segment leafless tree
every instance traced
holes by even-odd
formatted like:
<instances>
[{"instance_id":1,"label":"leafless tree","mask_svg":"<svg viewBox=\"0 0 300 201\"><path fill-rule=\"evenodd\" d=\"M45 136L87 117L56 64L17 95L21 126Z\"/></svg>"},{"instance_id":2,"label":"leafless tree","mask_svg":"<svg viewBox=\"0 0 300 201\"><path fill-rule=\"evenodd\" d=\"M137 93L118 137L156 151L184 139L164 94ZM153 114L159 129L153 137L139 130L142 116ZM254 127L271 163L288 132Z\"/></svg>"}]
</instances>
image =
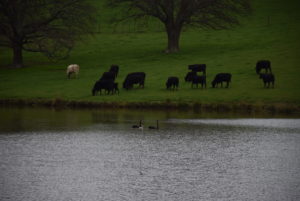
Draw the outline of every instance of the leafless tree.
<instances>
[{"instance_id":1,"label":"leafless tree","mask_svg":"<svg viewBox=\"0 0 300 201\"><path fill-rule=\"evenodd\" d=\"M166 52L177 52L179 49L180 34L184 26L189 25L203 28L216 29L226 29L239 24L239 17L247 15L251 12L250 0L108 0L108 6L115 7L125 8L124 13L121 19L132 18L143 18L147 16L156 18L164 24L168 39L168 44Z\"/></svg>"},{"instance_id":2,"label":"leafless tree","mask_svg":"<svg viewBox=\"0 0 300 201\"><path fill-rule=\"evenodd\" d=\"M0 46L10 47L13 51L13 67L23 67L23 51L40 52L51 58L55 58L56 59L68 56L76 41L86 34L91 33L92 29L92 25L95 19L92 15L96 12L87 0L0 0Z\"/></svg>"}]
</instances>

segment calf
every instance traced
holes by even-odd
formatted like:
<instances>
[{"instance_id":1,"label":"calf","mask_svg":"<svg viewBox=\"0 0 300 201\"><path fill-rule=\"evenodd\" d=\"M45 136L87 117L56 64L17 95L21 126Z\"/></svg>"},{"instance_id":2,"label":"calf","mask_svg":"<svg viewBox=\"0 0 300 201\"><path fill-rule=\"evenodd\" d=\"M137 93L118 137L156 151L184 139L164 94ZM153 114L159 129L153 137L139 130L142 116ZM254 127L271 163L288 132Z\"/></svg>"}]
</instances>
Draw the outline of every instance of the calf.
<instances>
[{"instance_id":1,"label":"calf","mask_svg":"<svg viewBox=\"0 0 300 201\"><path fill-rule=\"evenodd\" d=\"M271 74L272 73L271 68L271 62L268 60L261 60L257 62L256 65L256 73L259 74L262 69L266 69L265 70L267 74L269 70Z\"/></svg>"},{"instance_id":2,"label":"calf","mask_svg":"<svg viewBox=\"0 0 300 201\"><path fill-rule=\"evenodd\" d=\"M147 75L143 72L134 72L136 73L132 73L128 74L123 83L123 88L128 89L126 90L133 88L134 83L135 84L139 84L139 88L140 87L144 88L145 76Z\"/></svg>"},{"instance_id":3,"label":"calf","mask_svg":"<svg viewBox=\"0 0 300 201\"><path fill-rule=\"evenodd\" d=\"M191 82L193 78L193 77L197 76L197 73L193 71L192 72L188 72L185 77L185 79L184 77L185 82Z\"/></svg>"},{"instance_id":4,"label":"calf","mask_svg":"<svg viewBox=\"0 0 300 201\"><path fill-rule=\"evenodd\" d=\"M92 90L92 94L93 96L97 95L98 92L100 92L100 96L103 88L107 94L114 93L114 81L112 80L98 80L94 85L93 89Z\"/></svg>"},{"instance_id":5,"label":"calf","mask_svg":"<svg viewBox=\"0 0 300 201\"><path fill-rule=\"evenodd\" d=\"M192 80L192 86L191 84L192 89L195 83L197 88L198 88L198 84L201 84L202 89L204 85L205 89L206 87L206 76L204 75L200 76L194 76Z\"/></svg>"},{"instance_id":6,"label":"calf","mask_svg":"<svg viewBox=\"0 0 300 201\"><path fill-rule=\"evenodd\" d=\"M166 88L168 89L172 89L174 90L175 88L178 89L179 83L179 78L177 77L169 77L166 83Z\"/></svg>"},{"instance_id":7,"label":"calf","mask_svg":"<svg viewBox=\"0 0 300 201\"><path fill-rule=\"evenodd\" d=\"M203 72L204 75L206 75L206 64L193 64L191 65L190 66L189 64L188 69L193 71L194 72Z\"/></svg>"},{"instance_id":8,"label":"calf","mask_svg":"<svg viewBox=\"0 0 300 201\"><path fill-rule=\"evenodd\" d=\"M117 77L119 70L119 66L117 65L111 65L109 72L111 72L115 74L115 79Z\"/></svg>"},{"instance_id":9,"label":"calf","mask_svg":"<svg viewBox=\"0 0 300 201\"><path fill-rule=\"evenodd\" d=\"M115 73L113 72L104 72L99 80L113 80L114 81L116 77L115 78Z\"/></svg>"},{"instance_id":10,"label":"calf","mask_svg":"<svg viewBox=\"0 0 300 201\"><path fill-rule=\"evenodd\" d=\"M274 88L274 84L275 80L274 74L270 73L272 74L260 74L259 78L263 80L264 84L264 87L268 87L268 88L270 87L270 83L271 83L273 88Z\"/></svg>"},{"instance_id":11,"label":"calf","mask_svg":"<svg viewBox=\"0 0 300 201\"><path fill-rule=\"evenodd\" d=\"M231 83L231 79L232 75L229 73L220 73L218 74L217 74L212 82L212 87L214 88L218 86L218 84L221 84L221 87L223 87L223 82L226 82L227 83L226 88L230 87L229 86L230 81Z\"/></svg>"},{"instance_id":12,"label":"calf","mask_svg":"<svg viewBox=\"0 0 300 201\"><path fill-rule=\"evenodd\" d=\"M79 70L80 68L78 64L71 64L67 67L67 71L66 71L68 79L72 78L71 77L71 74L75 74L76 79L79 72Z\"/></svg>"}]
</instances>

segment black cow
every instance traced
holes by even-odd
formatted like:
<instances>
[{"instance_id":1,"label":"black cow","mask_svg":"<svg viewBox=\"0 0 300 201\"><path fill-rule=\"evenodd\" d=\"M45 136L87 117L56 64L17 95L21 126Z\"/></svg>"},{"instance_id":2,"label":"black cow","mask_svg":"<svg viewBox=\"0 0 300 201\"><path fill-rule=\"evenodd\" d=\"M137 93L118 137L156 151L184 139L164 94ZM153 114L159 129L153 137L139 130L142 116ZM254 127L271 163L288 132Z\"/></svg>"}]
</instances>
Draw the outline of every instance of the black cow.
<instances>
[{"instance_id":1,"label":"black cow","mask_svg":"<svg viewBox=\"0 0 300 201\"><path fill-rule=\"evenodd\" d=\"M185 82L191 82L193 78L193 77L197 76L197 72L193 71L192 72L188 72L185 77L185 79L184 77Z\"/></svg>"},{"instance_id":2,"label":"black cow","mask_svg":"<svg viewBox=\"0 0 300 201\"><path fill-rule=\"evenodd\" d=\"M271 62L268 60L261 60L257 62L256 65L256 73L259 74L262 69L266 69L265 70L267 74L269 70L271 74L272 73L271 66Z\"/></svg>"},{"instance_id":3,"label":"black cow","mask_svg":"<svg viewBox=\"0 0 300 201\"><path fill-rule=\"evenodd\" d=\"M273 88L274 88L275 78L274 74L270 73L272 74L267 74L268 73L264 74L260 74L259 78L263 80L264 84L264 87L268 87L268 88L270 87L270 83L271 83Z\"/></svg>"},{"instance_id":4,"label":"black cow","mask_svg":"<svg viewBox=\"0 0 300 201\"><path fill-rule=\"evenodd\" d=\"M104 72L99 80L101 81L102 80L113 80L114 81L116 77L114 72Z\"/></svg>"},{"instance_id":5,"label":"black cow","mask_svg":"<svg viewBox=\"0 0 300 201\"><path fill-rule=\"evenodd\" d=\"M139 84L139 88L140 87L144 88L145 76L147 75L143 72L134 72L136 73L131 73L127 75L123 83L123 88L128 89L126 90L133 88L134 83L135 84Z\"/></svg>"},{"instance_id":6,"label":"black cow","mask_svg":"<svg viewBox=\"0 0 300 201\"><path fill-rule=\"evenodd\" d=\"M92 94L93 96L97 95L98 92L100 92L100 96L103 88L107 94L114 93L114 81L112 80L98 80L94 85L94 86L92 90Z\"/></svg>"},{"instance_id":7,"label":"black cow","mask_svg":"<svg viewBox=\"0 0 300 201\"><path fill-rule=\"evenodd\" d=\"M177 77L169 77L166 83L166 88L168 89L172 89L174 90L175 88L178 89L179 83L179 78Z\"/></svg>"},{"instance_id":8,"label":"black cow","mask_svg":"<svg viewBox=\"0 0 300 201\"><path fill-rule=\"evenodd\" d=\"M231 79L232 75L229 73L221 73L217 74L212 82L212 86L213 88L218 87L218 84L221 84L221 87L223 87L223 82L226 82L227 83L226 88L228 88L230 81L231 83Z\"/></svg>"},{"instance_id":9,"label":"black cow","mask_svg":"<svg viewBox=\"0 0 300 201\"><path fill-rule=\"evenodd\" d=\"M205 89L206 87L206 76L204 75L200 76L194 76L192 80L192 86L191 84L192 89L195 83L197 88L198 88L198 84L201 84L202 89L204 85Z\"/></svg>"},{"instance_id":10,"label":"black cow","mask_svg":"<svg viewBox=\"0 0 300 201\"><path fill-rule=\"evenodd\" d=\"M119 66L117 65L111 65L109 72L113 72L115 75L115 79L117 77L119 70Z\"/></svg>"},{"instance_id":11,"label":"black cow","mask_svg":"<svg viewBox=\"0 0 300 201\"><path fill-rule=\"evenodd\" d=\"M191 65L190 66L189 64L188 69L193 71L194 72L203 72L204 75L206 75L206 64L193 64Z\"/></svg>"}]
</instances>

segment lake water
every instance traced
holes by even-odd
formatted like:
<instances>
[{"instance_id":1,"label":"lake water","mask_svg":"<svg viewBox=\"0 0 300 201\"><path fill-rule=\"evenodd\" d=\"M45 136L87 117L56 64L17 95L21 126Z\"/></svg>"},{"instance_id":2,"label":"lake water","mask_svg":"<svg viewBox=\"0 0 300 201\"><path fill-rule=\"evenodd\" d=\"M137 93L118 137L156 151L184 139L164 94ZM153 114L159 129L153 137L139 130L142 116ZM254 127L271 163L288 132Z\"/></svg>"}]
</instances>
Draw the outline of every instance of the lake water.
<instances>
[{"instance_id":1,"label":"lake water","mask_svg":"<svg viewBox=\"0 0 300 201\"><path fill-rule=\"evenodd\" d=\"M250 116L207 114L194 114L174 112L135 111L79 110L15 109L0 108L0 201L76 201L97 201L101 200L110 201L140 201L144 200L179 201L224 201L231 200L242 201L246 200L265 201L295 201L300 200L300 118L260 117ZM144 120L144 130L131 128L133 124L137 124L140 119ZM159 119L159 130L148 130L149 125L155 126L155 119Z\"/></svg>"}]
</instances>

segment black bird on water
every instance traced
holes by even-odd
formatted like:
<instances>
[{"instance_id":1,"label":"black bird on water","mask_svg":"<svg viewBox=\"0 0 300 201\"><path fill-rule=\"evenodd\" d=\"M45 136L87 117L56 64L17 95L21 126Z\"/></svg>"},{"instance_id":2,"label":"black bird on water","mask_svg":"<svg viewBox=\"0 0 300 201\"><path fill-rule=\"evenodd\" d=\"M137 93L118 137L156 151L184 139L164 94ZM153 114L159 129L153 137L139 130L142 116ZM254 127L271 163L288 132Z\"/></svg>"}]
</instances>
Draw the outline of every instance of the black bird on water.
<instances>
[{"instance_id":1,"label":"black bird on water","mask_svg":"<svg viewBox=\"0 0 300 201\"><path fill-rule=\"evenodd\" d=\"M156 124L157 124L155 128L155 126L150 126L147 128L152 129L157 129L158 131L159 127L158 124L158 120L157 119Z\"/></svg>"},{"instance_id":2,"label":"black bird on water","mask_svg":"<svg viewBox=\"0 0 300 201\"><path fill-rule=\"evenodd\" d=\"M139 125L132 125L132 129L133 128L143 129L142 120L140 120Z\"/></svg>"}]
</instances>

